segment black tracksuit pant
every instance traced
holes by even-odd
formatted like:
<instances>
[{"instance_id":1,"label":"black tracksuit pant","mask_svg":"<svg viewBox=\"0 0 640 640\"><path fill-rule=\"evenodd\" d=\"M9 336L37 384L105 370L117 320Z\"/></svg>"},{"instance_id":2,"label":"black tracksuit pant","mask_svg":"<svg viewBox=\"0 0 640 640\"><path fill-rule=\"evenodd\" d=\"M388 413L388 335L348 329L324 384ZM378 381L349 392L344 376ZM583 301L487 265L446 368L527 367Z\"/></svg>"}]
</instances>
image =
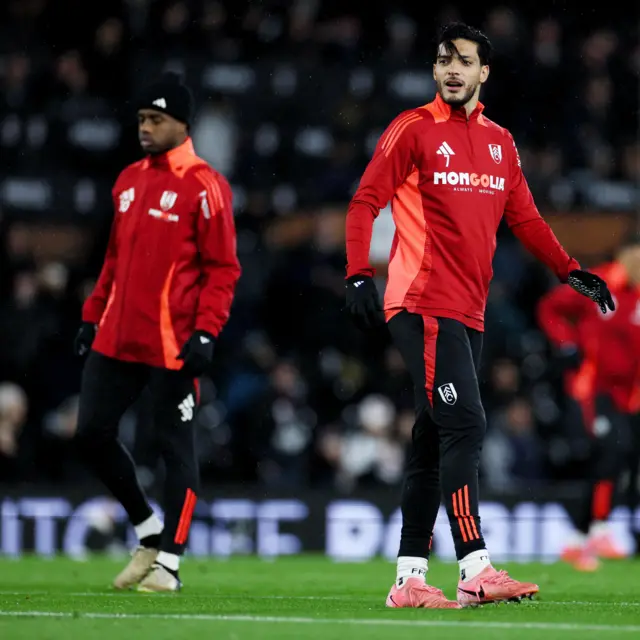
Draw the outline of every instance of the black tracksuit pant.
<instances>
[{"instance_id":1,"label":"black tracksuit pant","mask_svg":"<svg viewBox=\"0 0 640 640\"><path fill-rule=\"evenodd\" d=\"M120 418L148 385L151 392L155 433L166 470L163 504L164 514L164 529L159 543L162 551L180 555L184 550L198 491L199 475L195 448L193 419L198 401L197 382L180 372L112 359L91 350L83 371L76 442L84 459L124 508L135 527L153 514L148 500L138 482L134 462L117 437Z\"/></svg>"},{"instance_id":2,"label":"black tracksuit pant","mask_svg":"<svg viewBox=\"0 0 640 640\"><path fill-rule=\"evenodd\" d=\"M428 557L434 525L442 496L446 506L458 559L474 551L485 548L478 511L478 480L479 460L486 427L485 413L481 402L477 374L482 346L482 333L468 328L457 320L418 315L402 311L389 320L389 328L395 344L401 353L412 378L415 391L416 422L413 428L411 450L407 465L401 504L403 521L399 556Z\"/></svg>"}]
</instances>

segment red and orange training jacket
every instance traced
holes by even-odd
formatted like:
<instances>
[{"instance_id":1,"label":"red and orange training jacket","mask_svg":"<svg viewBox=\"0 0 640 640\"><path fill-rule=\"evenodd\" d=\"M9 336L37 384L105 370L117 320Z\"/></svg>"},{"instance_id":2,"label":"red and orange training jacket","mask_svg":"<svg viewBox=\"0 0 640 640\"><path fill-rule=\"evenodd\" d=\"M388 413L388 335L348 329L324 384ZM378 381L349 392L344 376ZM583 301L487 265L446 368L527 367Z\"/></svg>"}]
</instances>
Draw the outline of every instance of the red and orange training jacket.
<instances>
[{"instance_id":1,"label":"red and orange training jacket","mask_svg":"<svg viewBox=\"0 0 640 640\"><path fill-rule=\"evenodd\" d=\"M387 320L402 309L419 314L456 319L471 328L482 331L498 226L503 216L516 236L533 255L551 268L563 283L571 270L580 268L578 263L569 257L537 210L520 166L520 160L511 134L484 116L481 102L468 118L465 109L451 109L438 95L434 101L424 106L404 112L393 121L383 134L348 209L346 224L347 276L375 274L368 261L374 219L390 201L396 230L391 250L384 304Z\"/></svg>"},{"instance_id":2,"label":"red and orange training jacket","mask_svg":"<svg viewBox=\"0 0 640 640\"><path fill-rule=\"evenodd\" d=\"M113 188L114 217L104 264L95 288L83 306L82 320L100 325L92 348L105 356L175 370L182 368L182 361L176 359L181 348L194 330L199 329L217 336L227 321L240 269L236 253L236 235L233 217L231 188L226 180L195 154L192 141L188 138L182 145L160 156L150 156L125 168L118 177Z\"/></svg>"},{"instance_id":3,"label":"red and orange training jacket","mask_svg":"<svg viewBox=\"0 0 640 640\"><path fill-rule=\"evenodd\" d=\"M616 311L604 314L588 299L568 287L555 287L541 299L537 311L539 325L555 346L574 346L582 353L582 363L579 369L567 373L565 379L565 391L587 410L594 411L593 402L597 394L607 394L621 412L640 413L640 288L630 283L625 269L620 263L612 262L598 267L592 271L606 280L616 306Z\"/></svg>"}]
</instances>

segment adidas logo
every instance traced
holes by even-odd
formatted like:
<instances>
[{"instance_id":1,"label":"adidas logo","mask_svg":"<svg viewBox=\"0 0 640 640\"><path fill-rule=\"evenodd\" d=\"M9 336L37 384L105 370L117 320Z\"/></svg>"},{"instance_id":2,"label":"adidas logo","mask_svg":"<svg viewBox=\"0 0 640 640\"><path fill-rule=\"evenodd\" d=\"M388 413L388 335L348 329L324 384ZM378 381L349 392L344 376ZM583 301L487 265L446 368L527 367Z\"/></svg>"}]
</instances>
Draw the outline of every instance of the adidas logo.
<instances>
[{"instance_id":1,"label":"adidas logo","mask_svg":"<svg viewBox=\"0 0 640 640\"><path fill-rule=\"evenodd\" d=\"M354 287L356 287L356 288L364 284L364 281L359 281L354 283Z\"/></svg>"},{"instance_id":2,"label":"adidas logo","mask_svg":"<svg viewBox=\"0 0 640 640\"><path fill-rule=\"evenodd\" d=\"M193 394L189 394L178 406L178 410L180 411L181 415L181 419L184 423L192 420L194 415L195 401Z\"/></svg>"},{"instance_id":3,"label":"adidas logo","mask_svg":"<svg viewBox=\"0 0 640 640\"><path fill-rule=\"evenodd\" d=\"M167 104L165 99L164 98L160 98L153 101L152 104L162 109L166 109L167 108Z\"/></svg>"},{"instance_id":4,"label":"adidas logo","mask_svg":"<svg viewBox=\"0 0 640 640\"><path fill-rule=\"evenodd\" d=\"M200 340L201 344L207 344L211 342L211 341L208 337L204 336L200 336Z\"/></svg>"},{"instance_id":5,"label":"adidas logo","mask_svg":"<svg viewBox=\"0 0 640 640\"><path fill-rule=\"evenodd\" d=\"M442 155L446 158L446 167L449 167L450 157L456 154L455 153L445 140L443 142L437 151L437 154Z\"/></svg>"}]
</instances>

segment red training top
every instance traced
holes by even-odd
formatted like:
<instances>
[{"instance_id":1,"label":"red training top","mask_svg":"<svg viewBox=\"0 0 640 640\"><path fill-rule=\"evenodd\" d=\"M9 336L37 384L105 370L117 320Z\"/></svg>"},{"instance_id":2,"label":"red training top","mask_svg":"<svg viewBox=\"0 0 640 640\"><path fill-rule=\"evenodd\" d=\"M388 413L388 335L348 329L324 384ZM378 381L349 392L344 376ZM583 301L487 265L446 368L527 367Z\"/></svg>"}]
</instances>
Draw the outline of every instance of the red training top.
<instances>
[{"instance_id":1,"label":"red training top","mask_svg":"<svg viewBox=\"0 0 640 640\"><path fill-rule=\"evenodd\" d=\"M571 270L580 268L578 263L569 257L537 210L520 166L520 160L511 134L484 116L480 102L468 118L465 109L453 109L438 96L434 101L424 106L404 112L393 121L382 136L349 207L346 220L347 276L375 274L368 261L374 219L390 200L396 230L392 245L384 307L388 319L402 309L426 315L453 318L476 330L483 330L485 305L492 273L492 260L496 245L496 233L503 214L514 233L532 254L551 268L563 283Z\"/></svg>"},{"instance_id":2,"label":"red training top","mask_svg":"<svg viewBox=\"0 0 640 640\"><path fill-rule=\"evenodd\" d=\"M83 305L83 321L100 324L93 348L104 355L118 359L171 369L181 369L182 361L176 359L181 348L195 329L203 330L217 336L227 321L240 268L236 253L236 235L232 210L232 196L228 181L195 154L191 140L187 139L182 145L160 156L150 156L125 168L113 186L114 218L104 264L95 288Z\"/></svg>"},{"instance_id":3,"label":"red training top","mask_svg":"<svg viewBox=\"0 0 640 640\"><path fill-rule=\"evenodd\" d=\"M640 287L630 284L624 267L616 261L599 267L593 271L606 280L616 305L616 311L605 314L587 298L568 287L557 287L543 297L538 306L538 319L541 327L552 343L557 346L574 345L584 357L578 371L568 373L565 380L567 393L585 406L589 405L600 392L609 395L618 409L624 412L635 413L640 412Z\"/></svg>"}]
</instances>

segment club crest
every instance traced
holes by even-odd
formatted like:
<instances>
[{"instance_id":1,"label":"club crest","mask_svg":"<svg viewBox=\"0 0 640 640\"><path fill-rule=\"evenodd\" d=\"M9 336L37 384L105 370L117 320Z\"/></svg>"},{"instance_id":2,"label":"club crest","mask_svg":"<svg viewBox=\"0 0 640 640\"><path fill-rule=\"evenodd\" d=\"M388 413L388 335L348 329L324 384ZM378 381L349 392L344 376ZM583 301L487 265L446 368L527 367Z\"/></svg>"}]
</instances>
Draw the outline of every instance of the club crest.
<instances>
[{"instance_id":1,"label":"club crest","mask_svg":"<svg viewBox=\"0 0 640 640\"><path fill-rule=\"evenodd\" d=\"M502 160L502 149L501 145L495 144L489 144L489 150L492 158L498 165Z\"/></svg>"},{"instance_id":2,"label":"club crest","mask_svg":"<svg viewBox=\"0 0 640 640\"><path fill-rule=\"evenodd\" d=\"M170 191L164 191L161 197L160 201L160 205L162 210L167 211L171 209L174 205L176 201L177 197L177 193Z\"/></svg>"}]
</instances>

